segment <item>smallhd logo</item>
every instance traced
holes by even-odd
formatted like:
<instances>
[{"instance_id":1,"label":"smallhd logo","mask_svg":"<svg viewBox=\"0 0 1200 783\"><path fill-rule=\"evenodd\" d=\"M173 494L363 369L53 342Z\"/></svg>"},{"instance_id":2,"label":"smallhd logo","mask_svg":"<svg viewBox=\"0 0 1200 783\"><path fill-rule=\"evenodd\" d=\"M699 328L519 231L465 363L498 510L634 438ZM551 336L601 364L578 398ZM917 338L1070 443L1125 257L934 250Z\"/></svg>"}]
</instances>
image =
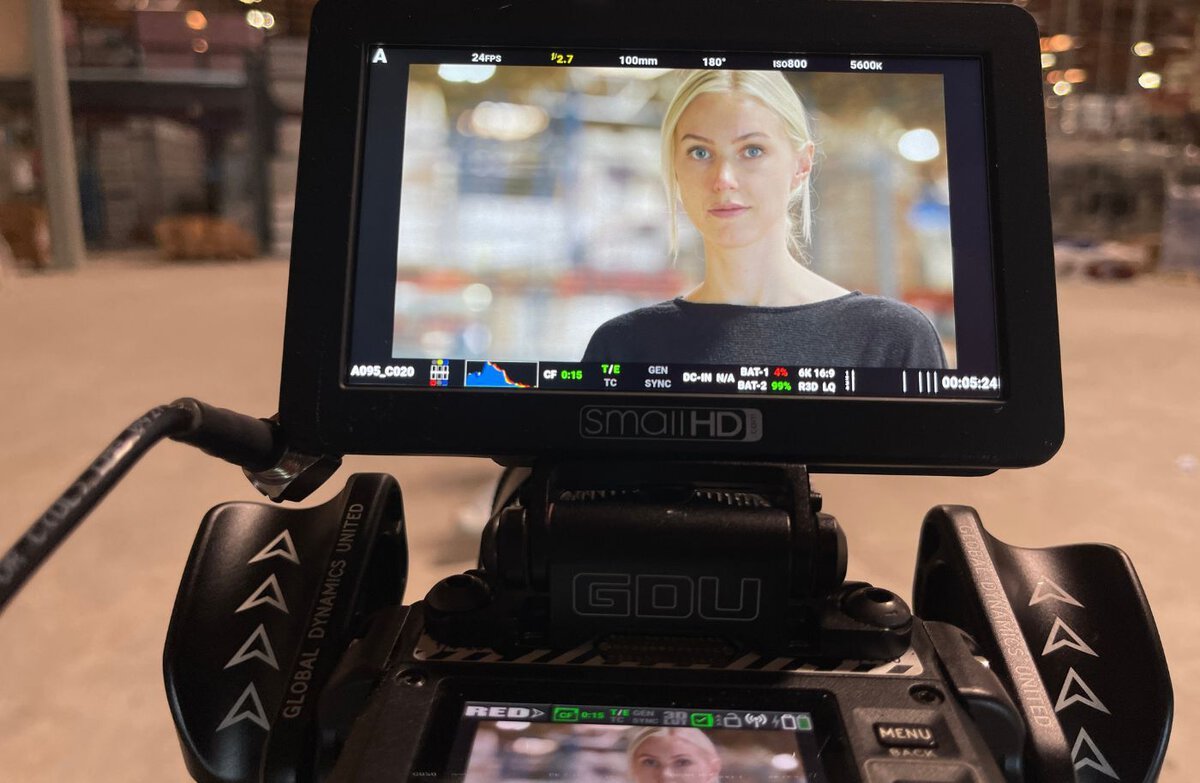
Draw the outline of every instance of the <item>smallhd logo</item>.
<instances>
[{"instance_id":1,"label":"smallhd logo","mask_svg":"<svg viewBox=\"0 0 1200 783\"><path fill-rule=\"evenodd\" d=\"M670 408L603 406L588 406L580 410L580 434L587 438L624 439L730 441L755 442L762 438L762 413L755 409L711 408Z\"/></svg>"}]
</instances>

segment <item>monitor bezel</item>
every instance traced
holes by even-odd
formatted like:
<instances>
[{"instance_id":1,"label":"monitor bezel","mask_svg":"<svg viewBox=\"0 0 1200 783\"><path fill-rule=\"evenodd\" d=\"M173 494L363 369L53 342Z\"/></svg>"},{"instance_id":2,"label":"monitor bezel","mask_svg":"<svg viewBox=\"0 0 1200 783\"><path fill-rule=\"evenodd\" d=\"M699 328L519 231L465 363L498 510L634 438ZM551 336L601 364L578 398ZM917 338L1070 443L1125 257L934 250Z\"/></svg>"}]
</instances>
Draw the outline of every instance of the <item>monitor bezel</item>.
<instances>
[{"instance_id":1,"label":"monitor bezel","mask_svg":"<svg viewBox=\"0 0 1200 783\"><path fill-rule=\"evenodd\" d=\"M280 419L296 447L313 454L450 454L488 456L506 461L628 455L643 457L792 461L834 471L979 472L1038 464L1052 456L1062 441L1063 421L1038 37L1034 19L1017 6L968 3L825 2L798 4L759 1L739 4L675 0L636 7L638 19L629 19L629 8L598 1L499 0L419 6L378 0L322 1L314 11L308 58L280 396ZM999 361L1004 394L1001 400L794 398L736 395L508 391L354 386L345 383L355 263L368 51L375 44L428 47L575 47L598 49L836 52L865 56L978 57L981 63L989 165ZM760 439L740 441L586 438L580 433L581 410L596 406L756 410L762 423Z\"/></svg>"}]
</instances>

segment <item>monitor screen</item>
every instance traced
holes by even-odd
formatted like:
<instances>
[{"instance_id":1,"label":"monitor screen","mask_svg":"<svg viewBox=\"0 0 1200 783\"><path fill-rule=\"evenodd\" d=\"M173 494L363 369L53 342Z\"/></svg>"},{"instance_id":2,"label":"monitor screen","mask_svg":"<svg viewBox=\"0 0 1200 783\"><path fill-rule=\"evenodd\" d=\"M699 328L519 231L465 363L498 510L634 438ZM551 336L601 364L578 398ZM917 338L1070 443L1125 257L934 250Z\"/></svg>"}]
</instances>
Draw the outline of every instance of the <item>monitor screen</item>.
<instances>
[{"instance_id":1,"label":"monitor screen","mask_svg":"<svg viewBox=\"0 0 1200 783\"><path fill-rule=\"evenodd\" d=\"M358 232L344 382L349 386L394 386L541 393L572 391L844 397L1004 398L998 350L981 62L979 58L562 49L425 49L386 46L368 47Z\"/></svg>"},{"instance_id":2,"label":"monitor screen","mask_svg":"<svg viewBox=\"0 0 1200 783\"><path fill-rule=\"evenodd\" d=\"M1019 6L990 3L768 3L754 8L693 1L644 4L617 15L606 3L488 0L464 14L457 6L363 3L318 5L309 54L280 395L280 420L303 453L474 454L514 462L638 456L797 462L816 470L975 472L1043 463L1062 442L1062 409L1037 25Z\"/></svg>"},{"instance_id":3,"label":"monitor screen","mask_svg":"<svg viewBox=\"0 0 1200 783\"><path fill-rule=\"evenodd\" d=\"M826 779L821 769L813 718L808 712L792 712L550 704L524 704L468 702L463 706L451 754L439 778L474 783L498 781L613 781L651 783L667 780L718 781L778 781L782 783L817 783Z\"/></svg>"}]
</instances>

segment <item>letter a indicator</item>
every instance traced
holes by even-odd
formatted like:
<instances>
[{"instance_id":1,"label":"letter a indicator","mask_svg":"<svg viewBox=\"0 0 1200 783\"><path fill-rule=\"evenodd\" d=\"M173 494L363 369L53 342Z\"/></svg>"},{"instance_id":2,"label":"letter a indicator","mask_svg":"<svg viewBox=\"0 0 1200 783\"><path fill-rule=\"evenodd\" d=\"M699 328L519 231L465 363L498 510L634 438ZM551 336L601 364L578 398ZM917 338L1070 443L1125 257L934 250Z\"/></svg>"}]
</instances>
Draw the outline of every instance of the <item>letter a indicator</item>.
<instances>
[{"instance_id":1,"label":"letter a indicator","mask_svg":"<svg viewBox=\"0 0 1200 783\"><path fill-rule=\"evenodd\" d=\"M387 64L388 62L385 52L382 48L378 48L371 59L372 64Z\"/></svg>"}]
</instances>

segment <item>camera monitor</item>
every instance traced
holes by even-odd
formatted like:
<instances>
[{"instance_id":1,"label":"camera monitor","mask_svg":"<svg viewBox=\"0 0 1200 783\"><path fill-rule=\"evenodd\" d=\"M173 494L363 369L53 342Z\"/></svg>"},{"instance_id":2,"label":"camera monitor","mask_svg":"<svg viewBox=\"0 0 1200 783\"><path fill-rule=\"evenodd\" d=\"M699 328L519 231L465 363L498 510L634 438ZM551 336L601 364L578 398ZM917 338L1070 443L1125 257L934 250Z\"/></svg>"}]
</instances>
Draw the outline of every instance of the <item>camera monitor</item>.
<instances>
[{"instance_id":1,"label":"camera monitor","mask_svg":"<svg viewBox=\"0 0 1200 783\"><path fill-rule=\"evenodd\" d=\"M320 453L460 453L509 458L630 455L795 461L830 470L981 471L1043 462L1061 442L1062 415L1037 34L1031 17L1013 6L963 4L667 2L663 3L541 2L416 5L365 1L318 6L309 55L280 415L299 446Z\"/></svg>"},{"instance_id":2,"label":"camera monitor","mask_svg":"<svg viewBox=\"0 0 1200 783\"><path fill-rule=\"evenodd\" d=\"M737 710L681 707L653 708L625 705L530 704L466 702L461 710L449 755L436 761L436 774L468 783L486 783L503 780L567 780L584 778L596 781L719 780L773 780L782 783L817 783L828 779L819 757L818 736L823 745L827 731L818 733L812 713L796 711Z\"/></svg>"}]
</instances>

